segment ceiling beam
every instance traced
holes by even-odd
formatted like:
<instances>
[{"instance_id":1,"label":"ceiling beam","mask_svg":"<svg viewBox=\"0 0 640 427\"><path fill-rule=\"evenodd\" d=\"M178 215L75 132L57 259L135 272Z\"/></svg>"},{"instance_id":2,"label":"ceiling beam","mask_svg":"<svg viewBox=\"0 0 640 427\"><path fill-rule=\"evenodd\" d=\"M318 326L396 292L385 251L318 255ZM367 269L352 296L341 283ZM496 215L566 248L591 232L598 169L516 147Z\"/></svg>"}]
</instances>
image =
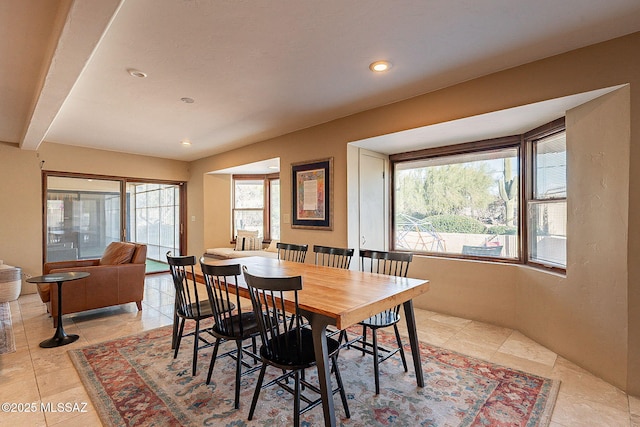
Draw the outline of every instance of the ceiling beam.
<instances>
[{"instance_id":1,"label":"ceiling beam","mask_svg":"<svg viewBox=\"0 0 640 427\"><path fill-rule=\"evenodd\" d=\"M62 23L57 26L59 36L55 42L50 57L40 81L40 89L36 91L36 95L31 109L31 113L20 141L20 148L28 150L37 150L45 138L50 127L64 103L120 8L124 0L84 0L68 3L68 8L62 7L65 2L61 2L60 15L57 19Z\"/></svg>"}]
</instances>

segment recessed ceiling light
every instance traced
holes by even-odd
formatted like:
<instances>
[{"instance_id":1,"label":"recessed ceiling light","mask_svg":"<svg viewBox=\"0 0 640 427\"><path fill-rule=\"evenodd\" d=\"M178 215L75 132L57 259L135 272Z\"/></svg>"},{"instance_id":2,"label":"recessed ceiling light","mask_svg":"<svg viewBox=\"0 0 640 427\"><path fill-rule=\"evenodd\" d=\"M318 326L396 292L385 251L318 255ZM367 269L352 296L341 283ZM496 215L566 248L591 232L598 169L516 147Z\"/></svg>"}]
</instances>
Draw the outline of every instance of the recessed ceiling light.
<instances>
[{"instance_id":1,"label":"recessed ceiling light","mask_svg":"<svg viewBox=\"0 0 640 427\"><path fill-rule=\"evenodd\" d=\"M196 102L194 100L194 99L188 97L185 97L181 98L181 101L188 104Z\"/></svg>"},{"instance_id":2,"label":"recessed ceiling light","mask_svg":"<svg viewBox=\"0 0 640 427\"><path fill-rule=\"evenodd\" d=\"M371 63L369 67L371 71L376 72L384 72L389 70L392 66L392 64L388 61L383 60L379 61L376 61L372 63Z\"/></svg>"},{"instance_id":3,"label":"recessed ceiling light","mask_svg":"<svg viewBox=\"0 0 640 427\"><path fill-rule=\"evenodd\" d=\"M127 69L127 71L131 76L141 78L146 78L147 76L147 74L141 71L135 69L129 68L131 69Z\"/></svg>"},{"instance_id":4,"label":"recessed ceiling light","mask_svg":"<svg viewBox=\"0 0 640 427\"><path fill-rule=\"evenodd\" d=\"M192 144L190 140L186 139L185 139L180 142L182 144L180 145L187 146L191 146Z\"/></svg>"}]
</instances>

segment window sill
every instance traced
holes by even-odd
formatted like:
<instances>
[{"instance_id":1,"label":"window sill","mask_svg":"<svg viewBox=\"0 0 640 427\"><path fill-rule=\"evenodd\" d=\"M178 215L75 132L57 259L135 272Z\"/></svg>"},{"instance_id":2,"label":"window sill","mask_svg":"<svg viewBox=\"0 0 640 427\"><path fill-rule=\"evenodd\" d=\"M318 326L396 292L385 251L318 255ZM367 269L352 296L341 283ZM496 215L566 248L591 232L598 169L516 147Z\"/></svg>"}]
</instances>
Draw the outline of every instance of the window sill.
<instances>
[{"instance_id":1,"label":"window sill","mask_svg":"<svg viewBox=\"0 0 640 427\"><path fill-rule=\"evenodd\" d=\"M555 267L547 267L540 265L524 264L518 260L481 258L463 257L438 255L422 253L414 253L414 257L435 259L451 261L478 262L485 264L493 264L497 266L512 266L520 268L525 268L534 271L553 275L562 278L567 278L566 269Z\"/></svg>"}]
</instances>

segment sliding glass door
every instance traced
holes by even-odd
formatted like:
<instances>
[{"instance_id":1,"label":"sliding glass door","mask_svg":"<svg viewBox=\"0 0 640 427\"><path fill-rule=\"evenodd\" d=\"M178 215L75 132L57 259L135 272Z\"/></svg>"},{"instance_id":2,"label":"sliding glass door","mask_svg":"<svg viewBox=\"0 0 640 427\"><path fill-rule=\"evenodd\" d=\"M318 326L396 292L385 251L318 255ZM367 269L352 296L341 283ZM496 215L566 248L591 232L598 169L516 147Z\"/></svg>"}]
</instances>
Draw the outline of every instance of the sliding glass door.
<instances>
[{"instance_id":1,"label":"sliding glass door","mask_svg":"<svg viewBox=\"0 0 640 427\"><path fill-rule=\"evenodd\" d=\"M46 262L56 261L84 259L100 257L109 243L120 240L121 218L120 210L121 202L119 181L95 179L87 179L51 176L47 180L46 220Z\"/></svg>"},{"instance_id":2,"label":"sliding glass door","mask_svg":"<svg viewBox=\"0 0 640 427\"><path fill-rule=\"evenodd\" d=\"M161 263L166 262L166 254L169 250L174 254L180 254L180 185L170 184L144 183L127 183L127 231L132 239L140 243L146 243L148 248L147 258Z\"/></svg>"},{"instance_id":3,"label":"sliding glass door","mask_svg":"<svg viewBox=\"0 0 640 427\"><path fill-rule=\"evenodd\" d=\"M118 178L44 172L43 176L45 199L44 232L44 262L99 258L109 243L116 241L131 241L147 244L148 272L166 271L166 252L171 251L175 254L180 254L184 236L182 223L183 193L184 184L171 182L144 182Z\"/></svg>"}]
</instances>

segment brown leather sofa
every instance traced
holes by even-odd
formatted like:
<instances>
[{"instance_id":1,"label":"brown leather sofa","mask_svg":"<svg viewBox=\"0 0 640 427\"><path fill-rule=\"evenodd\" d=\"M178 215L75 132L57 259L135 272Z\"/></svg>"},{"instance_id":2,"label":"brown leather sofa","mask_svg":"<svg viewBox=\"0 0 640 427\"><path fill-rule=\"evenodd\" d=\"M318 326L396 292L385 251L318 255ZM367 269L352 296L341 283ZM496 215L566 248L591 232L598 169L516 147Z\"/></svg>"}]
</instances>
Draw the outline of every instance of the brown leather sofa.
<instances>
[{"instance_id":1,"label":"brown leather sofa","mask_svg":"<svg viewBox=\"0 0 640 427\"><path fill-rule=\"evenodd\" d=\"M144 291L145 265L147 245L127 242L113 242L108 246L101 259L93 259L44 263L43 274L74 271L81 271L90 273L89 277L63 284L62 314L66 314L134 302L141 311ZM47 284L38 284L38 292L53 319L54 327L57 327L58 299L58 287Z\"/></svg>"}]
</instances>

